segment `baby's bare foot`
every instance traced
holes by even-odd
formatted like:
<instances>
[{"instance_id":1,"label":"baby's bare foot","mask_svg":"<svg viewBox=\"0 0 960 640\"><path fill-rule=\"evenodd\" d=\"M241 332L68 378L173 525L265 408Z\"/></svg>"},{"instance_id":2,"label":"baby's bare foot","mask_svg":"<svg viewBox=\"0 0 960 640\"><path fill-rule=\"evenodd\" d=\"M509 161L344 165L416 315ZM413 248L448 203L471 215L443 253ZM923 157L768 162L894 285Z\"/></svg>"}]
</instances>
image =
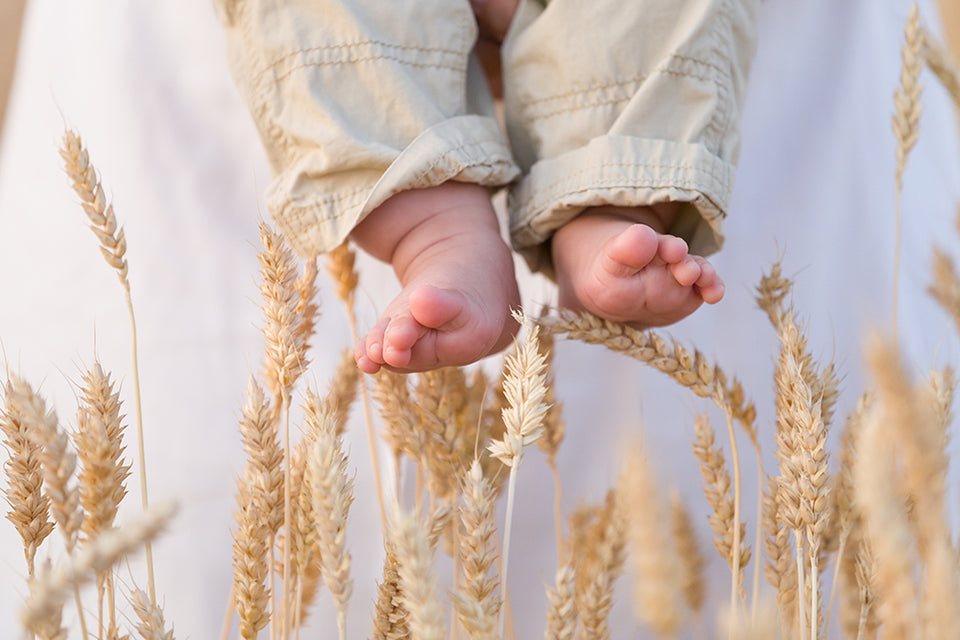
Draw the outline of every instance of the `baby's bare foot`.
<instances>
[{"instance_id":1,"label":"baby's bare foot","mask_svg":"<svg viewBox=\"0 0 960 640\"><path fill-rule=\"evenodd\" d=\"M375 210L354 230L353 237L359 246L378 258L392 264L404 290L387 306L379 321L356 346L355 355L358 366L363 372L376 373L382 366L397 371L422 371L445 366L469 364L506 346L516 330L516 323L510 320L509 311L520 303L513 267L512 254L501 238L497 220L486 189L475 185L449 182L436 187L397 194Z\"/></svg>"},{"instance_id":2,"label":"baby's bare foot","mask_svg":"<svg viewBox=\"0 0 960 640\"><path fill-rule=\"evenodd\" d=\"M665 226L662 216L670 216L669 209L605 207L596 207L586 211L556 232L552 241L553 260L558 282L561 306L578 310L587 310L604 318L627 323L640 328L671 324L694 312L704 302L715 304L724 296L724 286L711 264L701 257L689 255L686 244L682 239L661 233Z\"/></svg>"}]
</instances>

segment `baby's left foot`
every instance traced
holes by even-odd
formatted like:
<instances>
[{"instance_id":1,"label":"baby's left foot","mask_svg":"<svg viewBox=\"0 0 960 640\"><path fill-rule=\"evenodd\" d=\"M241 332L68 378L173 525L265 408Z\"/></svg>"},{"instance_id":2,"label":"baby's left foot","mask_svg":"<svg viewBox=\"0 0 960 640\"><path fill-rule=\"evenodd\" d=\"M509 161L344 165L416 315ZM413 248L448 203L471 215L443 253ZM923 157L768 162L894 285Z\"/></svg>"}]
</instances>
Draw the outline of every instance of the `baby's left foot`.
<instances>
[{"instance_id":1,"label":"baby's left foot","mask_svg":"<svg viewBox=\"0 0 960 640\"><path fill-rule=\"evenodd\" d=\"M724 296L724 285L711 264L702 257L689 255L686 243L680 238L663 233L665 226L661 214L668 215L669 209L608 207L595 207L584 212L556 232L551 242L561 306L578 310L587 310L606 319L628 323L639 328L668 325L690 315L704 302L715 304Z\"/></svg>"}]
</instances>

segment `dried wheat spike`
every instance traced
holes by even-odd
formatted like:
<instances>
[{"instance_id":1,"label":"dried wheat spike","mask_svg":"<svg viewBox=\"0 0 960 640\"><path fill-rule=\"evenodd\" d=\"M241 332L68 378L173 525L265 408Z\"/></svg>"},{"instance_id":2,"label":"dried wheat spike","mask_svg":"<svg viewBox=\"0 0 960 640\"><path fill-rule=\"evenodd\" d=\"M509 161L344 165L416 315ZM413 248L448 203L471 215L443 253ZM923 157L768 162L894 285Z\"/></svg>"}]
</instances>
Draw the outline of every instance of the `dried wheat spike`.
<instances>
[{"instance_id":1,"label":"dried wheat spike","mask_svg":"<svg viewBox=\"0 0 960 640\"><path fill-rule=\"evenodd\" d=\"M404 452L414 460L419 460L422 448L419 442L422 435L415 406L411 399L408 383L408 376L392 372L382 369L377 375L375 380L374 397L380 408L381 416L385 424L384 438L397 456Z\"/></svg>"},{"instance_id":2,"label":"dried wheat spike","mask_svg":"<svg viewBox=\"0 0 960 640\"><path fill-rule=\"evenodd\" d=\"M923 42L923 58L927 65L951 96L956 106L960 107L960 69L946 48L926 29L921 29Z\"/></svg>"},{"instance_id":3,"label":"dried wheat spike","mask_svg":"<svg viewBox=\"0 0 960 640\"><path fill-rule=\"evenodd\" d=\"M760 283L756 289L755 299L759 307L766 313L775 329L779 329L785 308L784 300L791 294L794 282L790 279L782 276L782 267L779 260L771 266L770 271L762 276Z\"/></svg>"},{"instance_id":4,"label":"dried wheat spike","mask_svg":"<svg viewBox=\"0 0 960 640\"><path fill-rule=\"evenodd\" d=\"M269 569L268 552L269 533L255 507L255 498L250 495L250 489L242 483L238 498L237 529L234 533L233 558L234 577L233 582L234 604L240 620L239 627L241 637L245 640L254 640L257 635L270 621L270 612L267 610L270 592L266 584Z\"/></svg>"},{"instance_id":5,"label":"dried wheat spike","mask_svg":"<svg viewBox=\"0 0 960 640\"><path fill-rule=\"evenodd\" d=\"M622 462L618 487L618 496L621 501L620 509L626 522L626 531L630 546L631 563L634 570L634 611L638 619L651 628L661 637L674 637L684 620L684 604L683 566L675 543L676 539L670 526L671 517L656 475L644 450L638 445L628 449Z\"/></svg>"},{"instance_id":6,"label":"dried wheat spike","mask_svg":"<svg viewBox=\"0 0 960 640\"><path fill-rule=\"evenodd\" d=\"M562 414L562 406L556 398L553 365L554 337L549 331L542 331L538 333L540 343L539 348L545 359L546 373L545 381L547 388L545 399L549 407L545 416L543 424L544 435L537 442L537 446L546 454L550 464L554 464L558 450L565 436L565 425Z\"/></svg>"},{"instance_id":7,"label":"dried wheat spike","mask_svg":"<svg viewBox=\"0 0 960 640\"><path fill-rule=\"evenodd\" d=\"M778 516L778 484L776 478L766 475L766 488L763 495L761 522L765 533L764 544L767 560L764 569L767 580L776 591L776 599L781 621L785 628L793 628L796 614L797 582L796 567L792 553L790 538L790 529L786 527Z\"/></svg>"},{"instance_id":8,"label":"dried wheat spike","mask_svg":"<svg viewBox=\"0 0 960 640\"><path fill-rule=\"evenodd\" d=\"M319 410L317 397L313 396L314 410L306 413L307 433L309 438L307 472L304 481L310 491L312 520L315 525L324 581L335 600L338 612L338 626L341 630L341 637L345 637L346 609L352 590L350 575L351 556L346 545L346 525L350 506L353 500L353 481L347 477L346 457L335 433L335 424L329 414Z\"/></svg>"},{"instance_id":9,"label":"dried wheat spike","mask_svg":"<svg viewBox=\"0 0 960 640\"><path fill-rule=\"evenodd\" d=\"M672 491L670 497L670 516L672 536L675 542L681 570L680 575L681 586L685 602L692 612L701 615L705 598L704 570L705 562L688 509L677 491Z\"/></svg>"},{"instance_id":10,"label":"dried wheat spike","mask_svg":"<svg viewBox=\"0 0 960 640\"><path fill-rule=\"evenodd\" d=\"M622 572L626 555L625 550L626 537L625 524L618 497L611 491L608 495L605 507L599 511L599 519L593 529L596 535L591 535L584 541L590 550L591 562L584 562L580 567L577 583L585 585L581 590L578 585L577 601L578 613L583 631L581 637L585 640L607 640L610 636L608 617L613 604L614 583Z\"/></svg>"},{"instance_id":11,"label":"dried wheat spike","mask_svg":"<svg viewBox=\"0 0 960 640\"><path fill-rule=\"evenodd\" d=\"M0 429L4 436L4 445L8 453L8 459L3 465L7 476L6 497L10 509L6 517L15 526L22 540L29 576L33 576L35 572L35 556L40 545L53 530L53 524L50 520L50 501L43 491L43 475L41 461L41 448L30 439L28 429L20 414L14 409L10 393L11 385L8 381L4 386L4 405L0 412Z\"/></svg>"},{"instance_id":12,"label":"dried wheat spike","mask_svg":"<svg viewBox=\"0 0 960 640\"><path fill-rule=\"evenodd\" d=\"M545 357L539 349L539 326L530 322L525 316L517 315L516 320L528 328L529 334L525 343L507 357L505 364L506 373L503 384L504 393L508 403L502 414L506 429L503 439L489 445L488 450L506 466L519 465L522 448L536 441L542 434L542 425L548 406L546 402L546 368Z\"/></svg>"},{"instance_id":13,"label":"dried wheat spike","mask_svg":"<svg viewBox=\"0 0 960 640\"><path fill-rule=\"evenodd\" d=\"M861 433L856 443L856 461L854 467L854 482L856 501L860 506L870 547L876 559L876 588L881 600L880 616L889 637L910 637L917 620L913 546L899 482L893 467L893 443L883 423L890 420L889 407L882 394L878 394L877 404L865 417Z\"/></svg>"},{"instance_id":14,"label":"dried wheat spike","mask_svg":"<svg viewBox=\"0 0 960 640\"><path fill-rule=\"evenodd\" d=\"M61 145L60 154L65 164L65 170L72 181L74 190L81 200L82 207L91 223L90 227L99 239L102 253L108 264L115 269L124 288L129 291L128 266L125 258L126 242L123 229L118 227L112 204L108 205L100 182L92 165L89 161L88 152L83 146L80 136L73 131L67 130Z\"/></svg>"},{"instance_id":15,"label":"dried wheat spike","mask_svg":"<svg viewBox=\"0 0 960 640\"><path fill-rule=\"evenodd\" d=\"M755 406L746 400L742 387L735 379L728 384L726 375L720 367L710 365L699 352L682 349L678 351L659 335L651 331L641 331L624 324L605 320L587 312L561 310L556 317L539 318L540 325L555 334L565 334L570 338L593 344L600 344L611 350L622 353L647 364L667 375L700 397L711 398L731 413L753 440L757 435Z\"/></svg>"},{"instance_id":16,"label":"dried wheat spike","mask_svg":"<svg viewBox=\"0 0 960 640\"><path fill-rule=\"evenodd\" d=\"M951 258L943 251L935 247L933 251L933 282L928 289L929 292L945 311L950 315L956 327L960 330L960 281Z\"/></svg>"},{"instance_id":17,"label":"dried wheat spike","mask_svg":"<svg viewBox=\"0 0 960 640\"><path fill-rule=\"evenodd\" d=\"M88 582L94 577L94 573L108 570L127 554L141 547L159 534L174 515L176 508L172 503L158 503L132 521L118 528L103 533L76 551L63 563L50 571L38 574L36 589L32 589L21 612L21 622L26 629L30 629L55 615L73 588Z\"/></svg>"},{"instance_id":18,"label":"dried wheat spike","mask_svg":"<svg viewBox=\"0 0 960 640\"><path fill-rule=\"evenodd\" d=\"M714 533L713 543L716 549L733 570L734 565L733 552L734 528L734 502L731 489L731 481L721 448L715 444L714 430L706 414L701 414L695 420L694 424L696 439L694 446L694 453L700 462L700 468L704 483L704 493L713 513L707 518ZM739 567L742 577L742 570L749 563L750 549L743 544L740 554ZM741 523L740 539L745 540L745 525Z\"/></svg>"},{"instance_id":19,"label":"dried wheat spike","mask_svg":"<svg viewBox=\"0 0 960 640\"><path fill-rule=\"evenodd\" d=\"M919 82L920 73L924 65L923 48L924 40L920 23L919 7L915 4L911 8L905 28L905 42L902 48L902 62L900 80L900 85L895 92L894 100L895 108L892 124L897 142L897 163L896 178L898 189L902 189L902 175L906 166L907 158L919 135L919 122L922 110L921 100L922 86Z\"/></svg>"},{"instance_id":20,"label":"dried wheat spike","mask_svg":"<svg viewBox=\"0 0 960 640\"><path fill-rule=\"evenodd\" d=\"M123 445L124 424L119 393L115 392L110 378L97 361L93 367L84 374L74 439L81 468L79 475L80 499L85 514L82 530L88 539L113 526L119 505L126 493L125 482L130 474L130 467L122 457L125 449Z\"/></svg>"},{"instance_id":21,"label":"dried wheat spike","mask_svg":"<svg viewBox=\"0 0 960 640\"><path fill-rule=\"evenodd\" d=\"M67 436L60 427L54 410L47 410L44 400L26 382L12 375L6 394L14 411L21 415L26 426L28 435L36 446L40 447L45 489L55 521L63 535L68 553L76 546L84 517L80 504L79 489L72 483L76 465L76 455L69 449Z\"/></svg>"},{"instance_id":22,"label":"dried wheat spike","mask_svg":"<svg viewBox=\"0 0 960 640\"><path fill-rule=\"evenodd\" d=\"M68 640L68 629L62 625L63 599L56 603L52 603L44 610L44 616L33 621L29 624L24 623L25 629L30 632L31 637L41 640ZM31 576L27 583L29 590L28 601L41 597L42 584L38 578ZM40 575L47 575L52 572L50 560L45 560L41 568Z\"/></svg>"},{"instance_id":23,"label":"dried wheat spike","mask_svg":"<svg viewBox=\"0 0 960 640\"><path fill-rule=\"evenodd\" d=\"M348 241L344 241L341 245L327 254L328 260L328 272L336 285L336 294L338 298L349 310L353 308L355 291L358 283L358 276L355 267L356 254L350 247Z\"/></svg>"},{"instance_id":24,"label":"dried wheat spike","mask_svg":"<svg viewBox=\"0 0 960 640\"><path fill-rule=\"evenodd\" d=\"M309 347L309 343L315 331L315 326L319 313L319 306L316 301L317 291L316 283L317 271L316 256L305 261L302 274L294 284L297 294L296 314L299 316L300 322L297 332L297 340L301 350L305 353Z\"/></svg>"},{"instance_id":25,"label":"dried wheat spike","mask_svg":"<svg viewBox=\"0 0 960 640\"><path fill-rule=\"evenodd\" d=\"M252 377L248 381L247 394L239 422L241 437L247 457L247 467L244 474L251 479L246 488L253 503L250 507L266 527L269 535L276 535L283 522L283 462L284 454L277 423L273 419L274 411L259 384Z\"/></svg>"},{"instance_id":26,"label":"dried wheat spike","mask_svg":"<svg viewBox=\"0 0 960 640\"><path fill-rule=\"evenodd\" d=\"M479 461L475 459L468 474L462 491L463 502L459 508L461 531L458 537L459 544L458 557L463 568L464 583L451 596L461 623L467 631L471 640L494 640L497 636L497 624L501 603L497 592L498 582L496 575L489 575L498 557L496 551L497 533L494 492L488 481L483 477Z\"/></svg>"},{"instance_id":27,"label":"dried wheat spike","mask_svg":"<svg viewBox=\"0 0 960 640\"><path fill-rule=\"evenodd\" d=\"M162 609L157 605L151 603L148 595L139 589L135 589L131 592L130 603L137 618L135 629L143 640L174 640L174 634L172 628L167 632Z\"/></svg>"},{"instance_id":28,"label":"dried wheat spike","mask_svg":"<svg viewBox=\"0 0 960 640\"><path fill-rule=\"evenodd\" d=\"M407 621L410 631L410 637L420 640L442 640L446 637L438 581L433 568L433 556L428 540L414 518L408 515L400 515L391 525L390 537L396 548L400 581L400 595L402 604L407 611Z\"/></svg>"},{"instance_id":29,"label":"dried wheat spike","mask_svg":"<svg viewBox=\"0 0 960 640\"><path fill-rule=\"evenodd\" d=\"M375 607L373 640L403 640L410 637L410 631L407 622L407 611L403 603L399 572L399 564L392 546L387 544L384 562L382 580L378 586L378 595Z\"/></svg>"},{"instance_id":30,"label":"dried wheat spike","mask_svg":"<svg viewBox=\"0 0 960 640\"><path fill-rule=\"evenodd\" d=\"M576 604L576 574L572 558L568 563L560 567L557 571L554 588L548 588L546 593L548 600L547 627L544 636L545 640L574 640L578 620Z\"/></svg>"},{"instance_id":31,"label":"dried wheat spike","mask_svg":"<svg viewBox=\"0 0 960 640\"><path fill-rule=\"evenodd\" d=\"M840 627L845 636L851 640L861 637L875 637L878 624L877 613L878 605L874 586L876 569L868 541L864 537L863 527L858 518L853 524L848 537L847 551L840 560L841 564L837 587L839 596Z\"/></svg>"},{"instance_id":32,"label":"dried wheat spike","mask_svg":"<svg viewBox=\"0 0 960 640\"><path fill-rule=\"evenodd\" d=\"M352 349L344 349L341 354L341 358L327 391L325 403L335 417L336 433L339 436L343 434L349 417L349 411L357 396L360 379L360 372L355 362Z\"/></svg>"},{"instance_id":33,"label":"dried wheat spike","mask_svg":"<svg viewBox=\"0 0 960 640\"><path fill-rule=\"evenodd\" d=\"M448 367L422 373L418 375L415 391L419 427L422 432L419 442L422 446L421 455L418 461L425 476L430 495L441 504L452 505L456 498L456 485L450 479L463 476L463 471L457 467L461 461L459 437L463 434L457 419L467 401L465 373L459 368Z\"/></svg>"},{"instance_id":34,"label":"dried wheat spike","mask_svg":"<svg viewBox=\"0 0 960 640\"><path fill-rule=\"evenodd\" d=\"M266 322L263 329L266 345L264 372L267 387L276 400L275 410L279 409L279 400L283 395L288 398L295 382L307 365L305 334L302 315L297 311L301 304L301 292L298 287L295 258L282 237L265 223L260 222L260 237L263 248L258 254L262 279L260 289L263 299L263 311Z\"/></svg>"}]
</instances>

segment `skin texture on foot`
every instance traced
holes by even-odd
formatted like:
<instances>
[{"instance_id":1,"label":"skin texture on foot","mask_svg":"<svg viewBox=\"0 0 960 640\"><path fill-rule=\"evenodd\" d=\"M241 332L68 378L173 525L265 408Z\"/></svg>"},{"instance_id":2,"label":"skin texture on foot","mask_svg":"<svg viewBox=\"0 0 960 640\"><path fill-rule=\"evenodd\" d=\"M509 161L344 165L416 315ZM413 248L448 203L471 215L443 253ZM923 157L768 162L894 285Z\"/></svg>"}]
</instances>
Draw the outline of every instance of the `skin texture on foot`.
<instances>
[{"instance_id":1,"label":"skin texture on foot","mask_svg":"<svg viewBox=\"0 0 960 640\"><path fill-rule=\"evenodd\" d=\"M713 304L723 298L724 285L711 264L704 258L688 254L687 245L682 239L662 233L676 209L672 205L655 208L594 207L587 210L555 232L551 247L559 292L560 306L577 310L587 310L606 319L623 322L642 328L671 324L691 314L705 302Z\"/></svg>"},{"instance_id":2,"label":"skin texture on foot","mask_svg":"<svg viewBox=\"0 0 960 640\"><path fill-rule=\"evenodd\" d=\"M355 356L359 368L366 373L376 373L381 367L406 372L469 364L506 346L516 332L516 324L510 318L510 309L519 306L519 295L514 274L512 253L500 236L498 222L486 189L475 185L449 182L439 186L396 194L378 207L354 229L352 237L360 247L375 257L391 264L403 288L401 292L385 309L380 319L355 347Z\"/></svg>"}]
</instances>

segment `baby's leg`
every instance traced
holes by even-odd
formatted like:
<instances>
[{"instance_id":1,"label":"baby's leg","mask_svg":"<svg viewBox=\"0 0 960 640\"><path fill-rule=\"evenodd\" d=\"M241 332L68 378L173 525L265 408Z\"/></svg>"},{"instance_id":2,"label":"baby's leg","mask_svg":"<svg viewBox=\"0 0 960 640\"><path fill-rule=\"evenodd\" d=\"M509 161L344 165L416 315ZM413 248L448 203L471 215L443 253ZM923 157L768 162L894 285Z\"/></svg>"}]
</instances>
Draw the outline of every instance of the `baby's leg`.
<instances>
[{"instance_id":1,"label":"baby's leg","mask_svg":"<svg viewBox=\"0 0 960 640\"><path fill-rule=\"evenodd\" d=\"M689 255L684 240L663 233L677 205L659 205L655 207L597 207L588 209L556 232L552 240L553 261L559 287L560 305L578 310L585 309L607 319L629 323L640 328L671 324L689 315L704 302L714 304L724 296L724 286L711 264L701 257Z\"/></svg>"},{"instance_id":2,"label":"baby's leg","mask_svg":"<svg viewBox=\"0 0 960 640\"><path fill-rule=\"evenodd\" d=\"M375 257L391 264L404 290L386 308L380 320L357 345L355 355L360 370L374 374L382 366L401 371L421 371L443 366L468 364L505 347L517 329L509 314L510 308L519 305L519 295L513 269L512 253L500 236L498 221L486 189L477 185L449 182L436 187L405 192L393 196L375 210L356 227L352 236L359 246Z\"/></svg>"}]
</instances>

